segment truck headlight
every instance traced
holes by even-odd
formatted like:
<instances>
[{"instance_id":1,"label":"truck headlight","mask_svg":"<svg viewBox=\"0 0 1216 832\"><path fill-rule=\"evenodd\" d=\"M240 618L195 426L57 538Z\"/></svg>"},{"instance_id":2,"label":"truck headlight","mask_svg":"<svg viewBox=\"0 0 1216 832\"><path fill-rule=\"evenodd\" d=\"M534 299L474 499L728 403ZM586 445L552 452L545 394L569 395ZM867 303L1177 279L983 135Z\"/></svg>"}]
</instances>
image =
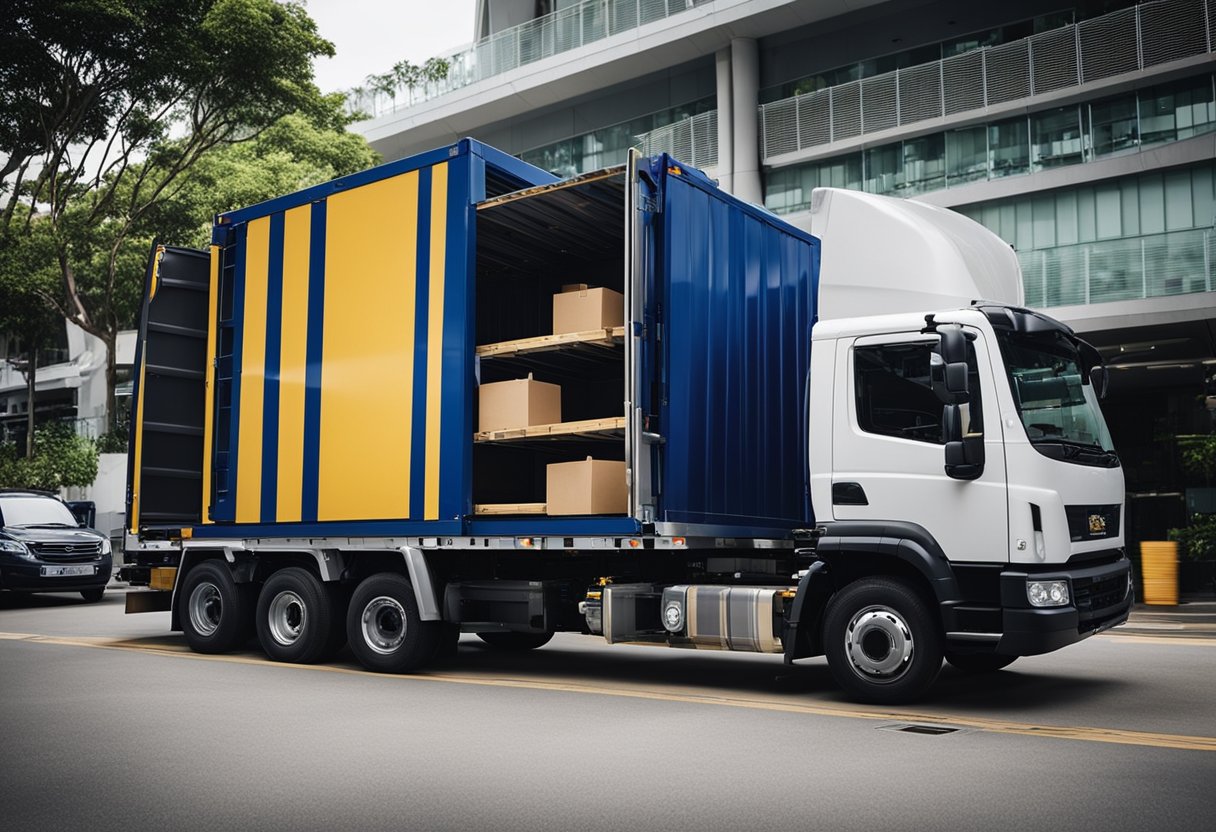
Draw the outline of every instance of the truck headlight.
<instances>
[{"instance_id":1,"label":"truck headlight","mask_svg":"<svg viewBox=\"0 0 1216 832\"><path fill-rule=\"evenodd\" d=\"M1065 580L1040 581L1036 580L1027 580L1027 598L1032 607L1053 607L1069 605L1070 600L1069 583Z\"/></svg>"},{"instance_id":2,"label":"truck headlight","mask_svg":"<svg viewBox=\"0 0 1216 832\"><path fill-rule=\"evenodd\" d=\"M20 558L31 561L36 560L35 556L31 553L25 544L14 540L0 539L0 551L7 552L12 554Z\"/></svg>"}]
</instances>

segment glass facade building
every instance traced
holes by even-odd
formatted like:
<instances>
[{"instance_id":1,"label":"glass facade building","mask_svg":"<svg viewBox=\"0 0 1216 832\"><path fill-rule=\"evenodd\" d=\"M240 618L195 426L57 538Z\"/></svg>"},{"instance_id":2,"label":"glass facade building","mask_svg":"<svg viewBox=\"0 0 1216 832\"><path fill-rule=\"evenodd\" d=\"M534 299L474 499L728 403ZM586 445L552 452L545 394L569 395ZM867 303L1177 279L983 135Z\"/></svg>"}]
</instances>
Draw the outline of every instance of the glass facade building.
<instances>
[{"instance_id":1,"label":"glass facade building","mask_svg":"<svg viewBox=\"0 0 1216 832\"><path fill-rule=\"evenodd\" d=\"M1024 116L917 137L826 160L771 170L767 176L765 206L777 213L808 210L812 188L823 186L852 188L880 194L909 196L984 180L1038 172L1096 160L1193 137L1216 130L1216 75L1208 74L1138 90L1115 97L1037 112Z\"/></svg>"}]
</instances>

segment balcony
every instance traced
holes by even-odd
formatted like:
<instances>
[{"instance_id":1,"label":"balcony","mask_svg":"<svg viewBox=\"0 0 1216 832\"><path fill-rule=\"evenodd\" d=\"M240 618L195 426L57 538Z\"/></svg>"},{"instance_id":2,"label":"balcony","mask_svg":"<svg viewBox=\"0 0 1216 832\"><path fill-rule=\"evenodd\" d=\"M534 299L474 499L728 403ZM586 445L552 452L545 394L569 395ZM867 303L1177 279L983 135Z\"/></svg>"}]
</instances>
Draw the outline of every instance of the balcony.
<instances>
[{"instance_id":1,"label":"balcony","mask_svg":"<svg viewBox=\"0 0 1216 832\"><path fill-rule=\"evenodd\" d=\"M1158 0L1019 40L773 102L760 107L761 153L766 165L781 156L905 126L1004 105L1211 53L1216 36L1216 0Z\"/></svg>"},{"instance_id":2,"label":"balcony","mask_svg":"<svg viewBox=\"0 0 1216 832\"><path fill-rule=\"evenodd\" d=\"M1082 305L1125 300L1137 300L1212 291L1216 277L1216 232L1209 229L1191 229L1160 234L1132 237L1019 252L1027 305L1034 308Z\"/></svg>"},{"instance_id":3,"label":"balcony","mask_svg":"<svg viewBox=\"0 0 1216 832\"><path fill-rule=\"evenodd\" d=\"M650 156L665 152L684 163L703 170L714 168L718 165L718 130L717 111L713 110L696 115L637 136L643 155Z\"/></svg>"},{"instance_id":4,"label":"balcony","mask_svg":"<svg viewBox=\"0 0 1216 832\"><path fill-rule=\"evenodd\" d=\"M579 4L503 30L476 44L442 57L449 62L449 74L442 81L426 83L411 89L405 101L370 91L353 92L348 100L352 109L369 111L374 118L399 111L527 65L604 39L706 4L713 0L586 0Z\"/></svg>"}]
</instances>

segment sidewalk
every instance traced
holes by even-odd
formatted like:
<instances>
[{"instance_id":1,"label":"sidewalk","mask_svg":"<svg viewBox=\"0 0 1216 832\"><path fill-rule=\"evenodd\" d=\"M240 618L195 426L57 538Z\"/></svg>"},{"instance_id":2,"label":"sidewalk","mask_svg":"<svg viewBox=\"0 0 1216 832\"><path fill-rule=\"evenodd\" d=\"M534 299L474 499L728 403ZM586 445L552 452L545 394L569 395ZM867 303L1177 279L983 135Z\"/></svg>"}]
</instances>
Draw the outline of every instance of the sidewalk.
<instances>
[{"instance_id":1,"label":"sidewalk","mask_svg":"<svg viewBox=\"0 0 1216 832\"><path fill-rule=\"evenodd\" d=\"M1108 632L1114 634L1164 636L1186 638L1216 638L1216 599L1209 595L1190 598L1184 597L1177 606L1151 606L1143 604L1136 604L1127 623Z\"/></svg>"}]
</instances>

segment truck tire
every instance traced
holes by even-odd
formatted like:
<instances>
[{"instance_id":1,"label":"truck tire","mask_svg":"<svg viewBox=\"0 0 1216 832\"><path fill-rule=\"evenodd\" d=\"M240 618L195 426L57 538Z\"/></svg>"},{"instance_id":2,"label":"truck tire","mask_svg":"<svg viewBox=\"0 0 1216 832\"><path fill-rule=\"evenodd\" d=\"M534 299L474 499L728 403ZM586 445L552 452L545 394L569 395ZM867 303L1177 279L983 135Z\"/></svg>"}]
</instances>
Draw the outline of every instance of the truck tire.
<instances>
[{"instance_id":1,"label":"truck tire","mask_svg":"<svg viewBox=\"0 0 1216 832\"><path fill-rule=\"evenodd\" d=\"M425 622L421 620L412 585L404 576L394 573L380 573L364 579L353 592L346 620L346 630L351 651L362 666L374 672L407 673L419 668L434 658L441 635L441 622Z\"/></svg>"},{"instance_id":2,"label":"truck tire","mask_svg":"<svg viewBox=\"0 0 1216 832\"><path fill-rule=\"evenodd\" d=\"M492 632L477 633L478 637L488 645L496 649L510 651L525 651L539 648L548 643L553 638L554 632L534 633L500 631Z\"/></svg>"},{"instance_id":3,"label":"truck tire","mask_svg":"<svg viewBox=\"0 0 1216 832\"><path fill-rule=\"evenodd\" d=\"M1019 657L990 653L957 653L948 651L944 654L946 661L955 668L961 671L972 674L984 674L998 671L1012 664Z\"/></svg>"},{"instance_id":4,"label":"truck tire","mask_svg":"<svg viewBox=\"0 0 1216 832\"><path fill-rule=\"evenodd\" d=\"M300 567L288 567L273 573L263 586L257 602L256 625L259 642L269 658L276 661L310 664L326 659L334 650L334 619L342 617L336 608L334 594L312 573Z\"/></svg>"},{"instance_id":5,"label":"truck tire","mask_svg":"<svg viewBox=\"0 0 1216 832\"><path fill-rule=\"evenodd\" d=\"M192 650L201 653L220 653L229 652L243 645L250 635L253 606L250 591L242 587L238 588L226 564L217 560L207 560L197 565L187 573L180 592L180 619L184 637Z\"/></svg>"},{"instance_id":6,"label":"truck tire","mask_svg":"<svg viewBox=\"0 0 1216 832\"><path fill-rule=\"evenodd\" d=\"M857 701L879 704L898 704L911 701L924 694L940 673L943 655L942 635L930 607L908 583L894 578L866 578L848 585L829 600L824 623L824 647L832 675L849 696Z\"/></svg>"},{"instance_id":7,"label":"truck tire","mask_svg":"<svg viewBox=\"0 0 1216 832\"><path fill-rule=\"evenodd\" d=\"M104 595L105 589L104 587L99 587L80 591L80 594L85 602L91 603L95 603L100 601Z\"/></svg>"}]
</instances>

